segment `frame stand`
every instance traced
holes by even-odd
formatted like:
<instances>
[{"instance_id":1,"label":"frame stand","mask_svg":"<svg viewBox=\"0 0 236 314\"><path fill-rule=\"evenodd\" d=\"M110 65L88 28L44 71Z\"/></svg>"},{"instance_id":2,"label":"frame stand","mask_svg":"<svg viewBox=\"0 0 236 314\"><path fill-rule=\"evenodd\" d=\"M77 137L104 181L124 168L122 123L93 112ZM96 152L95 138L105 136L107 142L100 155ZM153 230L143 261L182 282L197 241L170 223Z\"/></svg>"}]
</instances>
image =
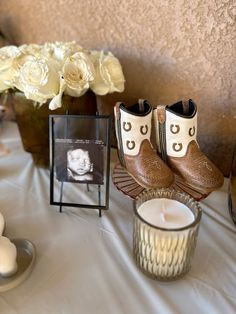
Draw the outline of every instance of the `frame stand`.
<instances>
[{"instance_id":1,"label":"frame stand","mask_svg":"<svg viewBox=\"0 0 236 314\"><path fill-rule=\"evenodd\" d=\"M60 191L60 195L59 199L60 199L59 212L62 213L62 205L63 191L64 181L61 182ZM68 119L66 119L66 122L64 130L64 139L67 139L68 129ZM99 184L98 186L98 203L100 207L101 205L101 188ZM97 140L99 136L99 126L97 122L96 124L96 136ZM102 217L102 209L99 208L99 217ZM66 114L66 116L70 117L69 116L69 112L67 109ZM89 191L89 185L87 182L87 191ZM99 115L97 111L96 114L97 117Z\"/></svg>"},{"instance_id":2,"label":"frame stand","mask_svg":"<svg viewBox=\"0 0 236 314\"><path fill-rule=\"evenodd\" d=\"M49 119L50 135L50 204L59 206L59 212L62 213L62 206L71 207L90 208L97 209L99 217L102 217L102 210L107 210L109 206L109 182L110 160L110 140L111 116L100 116L97 112L96 116L69 115L68 109L65 115L50 115ZM75 196L78 194L81 198L82 204L77 204ZM60 201L54 201L54 192L56 192L56 198ZM74 200L74 204L65 200ZM55 183L58 188L54 189ZM86 171L81 173L81 169ZM71 152L75 152L73 156Z\"/></svg>"}]
</instances>

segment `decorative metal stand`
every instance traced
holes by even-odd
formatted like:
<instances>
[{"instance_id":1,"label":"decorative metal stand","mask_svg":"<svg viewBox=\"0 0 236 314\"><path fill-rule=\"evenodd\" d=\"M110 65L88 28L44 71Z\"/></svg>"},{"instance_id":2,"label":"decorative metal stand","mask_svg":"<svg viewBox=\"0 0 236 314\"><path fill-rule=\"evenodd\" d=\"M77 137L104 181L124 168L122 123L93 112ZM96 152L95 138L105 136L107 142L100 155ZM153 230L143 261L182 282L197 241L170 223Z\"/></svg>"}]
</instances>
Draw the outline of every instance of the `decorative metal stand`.
<instances>
[{"instance_id":1,"label":"decorative metal stand","mask_svg":"<svg viewBox=\"0 0 236 314\"><path fill-rule=\"evenodd\" d=\"M69 113L67 109L66 115L67 115L64 131L64 138L67 139L68 129L68 121ZM60 203L59 211L62 212L62 201L63 191L64 181L61 182L60 193ZM98 205L101 206L101 189L99 184L97 188L98 190ZM99 128L97 124L96 126L96 139L98 139L99 133ZM99 217L103 216L102 215L102 211L99 207ZM87 191L89 191L89 184L87 184ZM98 112L95 114L98 115Z\"/></svg>"},{"instance_id":2,"label":"decorative metal stand","mask_svg":"<svg viewBox=\"0 0 236 314\"><path fill-rule=\"evenodd\" d=\"M145 190L145 188L144 188L137 183L128 173L124 167L122 167L120 163L117 163L113 169L112 180L114 184L117 188L119 190L127 196L128 196L133 199L135 199L141 192ZM207 197L210 194L203 194L199 192L199 191L195 189L195 190L184 182L179 176L175 176L175 182L172 188L176 190L183 191L192 196L195 200L199 201Z\"/></svg>"}]
</instances>

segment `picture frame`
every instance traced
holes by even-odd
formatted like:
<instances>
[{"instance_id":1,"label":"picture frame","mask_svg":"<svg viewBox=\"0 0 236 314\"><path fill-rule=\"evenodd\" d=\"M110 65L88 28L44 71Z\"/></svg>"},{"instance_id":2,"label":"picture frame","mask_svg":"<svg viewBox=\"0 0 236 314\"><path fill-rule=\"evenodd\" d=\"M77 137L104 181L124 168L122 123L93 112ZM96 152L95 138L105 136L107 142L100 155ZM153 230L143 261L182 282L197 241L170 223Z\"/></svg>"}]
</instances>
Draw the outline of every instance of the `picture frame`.
<instances>
[{"instance_id":1,"label":"picture frame","mask_svg":"<svg viewBox=\"0 0 236 314\"><path fill-rule=\"evenodd\" d=\"M111 116L89 115L66 115L49 115L49 129L50 141L49 145L50 151L50 204L59 206L60 213L63 207L76 207L98 209L100 218L103 210L109 209L109 188L110 166L110 146Z\"/></svg>"}]
</instances>

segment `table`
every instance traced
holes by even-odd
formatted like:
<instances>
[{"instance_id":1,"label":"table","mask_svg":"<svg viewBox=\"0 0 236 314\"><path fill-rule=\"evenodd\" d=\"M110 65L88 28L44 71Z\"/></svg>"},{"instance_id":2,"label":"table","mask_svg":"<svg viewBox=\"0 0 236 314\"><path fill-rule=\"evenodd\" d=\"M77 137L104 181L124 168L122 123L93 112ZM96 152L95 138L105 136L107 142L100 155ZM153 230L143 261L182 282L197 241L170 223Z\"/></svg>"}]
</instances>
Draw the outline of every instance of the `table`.
<instances>
[{"instance_id":1,"label":"table","mask_svg":"<svg viewBox=\"0 0 236 314\"><path fill-rule=\"evenodd\" d=\"M97 211L74 208L66 208L60 214L57 207L49 205L49 171L35 167L29 154L23 151L17 127L14 122L4 122L0 140L12 151L8 156L0 158L0 209L6 220L6 235L10 238L27 238L35 244L37 251L37 259L31 275L20 285L14 289L0 294L0 314L20 313L25 314L93 313L100 314L123 314L192 313L221 313L232 314L236 312L236 229L229 216L227 205L227 192L228 178L220 190L213 193L201 203L203 214L197 246L191 270L183 279L169 283L161 283L148 278L137 269L132 254L132 233L133 223L132 200L126 197L110 183L110 209L99 219ZM111 169L117 160L116 151L111 152Z\"/></svg>"}]
</instances>

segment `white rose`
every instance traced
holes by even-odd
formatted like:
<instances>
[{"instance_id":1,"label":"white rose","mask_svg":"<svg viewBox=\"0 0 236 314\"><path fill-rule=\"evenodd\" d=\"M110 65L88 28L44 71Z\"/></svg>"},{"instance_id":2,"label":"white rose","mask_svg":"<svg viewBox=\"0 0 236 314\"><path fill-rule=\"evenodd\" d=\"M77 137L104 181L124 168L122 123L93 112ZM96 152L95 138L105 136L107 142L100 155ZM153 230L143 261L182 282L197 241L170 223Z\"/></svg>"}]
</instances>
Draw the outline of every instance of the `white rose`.
<instances>
[{"instance_id":1,"label":"white rose","mask_svg":"<svg viewBox=\"0 0 236 314\"><path fill-rule=\"evenodd\" d=\"M40 47L39 56L40 57L44 57L48 59L53 58L54 58L54 44L52 43L46 43Z\"/></svg>"},{"instance_id":2,"label":"white rose","mask_svg":"<svg viewBox=\"0 0 236 314\"><path fill-rule=\"evenodd\" d=\"M24 45L20 46L19 48L22 53L22 54L24 57L29 56L37 57L38 58L42 58L47 60L51 63L54 63L53 67L54 66L58 68L58 69L62 67L62 64L59 64L55 58L54 55L54 44L52 43L46 43L43 45L34 44Z\"/></svg>"},{"instance_id":3,"label":"white rose","mask_svg":"<svg viewBox=\"0 0 236 314\"><path fill-rule=\"evenodd\" d=\"M78 97L84 94L89 88L89 83L94 79L94 75L95 71L92 63L90 59L86 53L82 52L78 52L66 59L62 70L62 74L64 78L66 86L65 90L65 94L67 94L71 96Z\"/></svg>"},{"instance_id":4,"label":"white rose","mask_svg":"<svg viewBox=\"0 0 236 314\"><path fill-rule=\"evenodd\" d=\"M28 55L33 55L31 56L39 57L41 56L41 52L42 46L37 44L25 44L20 46L19 47L19 51L20 49L21 53Z\"/></svg>"},{"instance_id":5,"label":"white rose","mask_svg":"<svg viewBox=\"0 0 236 314\"><path fill-rule=\"evenodd\" d=\"M30 56L30 58L26 58L25 63L21 67L19 71L19 75L14 85L25 94L26 98L33 100L41 104L45 103L48 99L52 98L59 93L59 75L53 65L48 60L34 57Z\"/></svg>"},{"instance_id":6,"label":"white rose","mask_svg":"<svg viewBox=\"0 0 236 314\"><path fill-rule=\"evenodd\" d=\"M66 42L66 43L61 42L57 42L54 44L53 45L53 55L56 60L60 61L64 61L69 57L76 53L77 52L83 51L85 50L74 41L70 42Z\"/></svg>"},{"instance_id":7,"label":"white rose","mask_svg":"<svg viewBox=\"0 0 236 314\"><path fill-rule=\"evenodd\" d=\"M0 92L1 92L12 87L13 87L13 80L16 73L12 66L14 59L20 55L20 50L15 46L7 46L0 49Z\"/></svg>"},{"instance_id":8,"label":"white rose","mask_svg":"<svg viewBox=\"0 0 236 314\"><path fill-rule=\"evenodd\" d=\"M4 82L3 80L2 82L1 75L0 73L0 93L3 91L8 89L12 87L10 85L6 85Z\"/></svg>"},{"instance_id":9,"label":"white rose","mask_svg":"<svg viewBox=\"0 0 236 314\"><path fill-rule=\"evenodd\" d=\"M91 54L91 58L94 64L96 72L95 79L91 82L90 87L93 91L95 93L99 95L104 95L108 93L119 92L124 92L124 84L125 80L119 60L110 52L106 54L102 51L93 51Z\"/></svg>"}]
</instances>

